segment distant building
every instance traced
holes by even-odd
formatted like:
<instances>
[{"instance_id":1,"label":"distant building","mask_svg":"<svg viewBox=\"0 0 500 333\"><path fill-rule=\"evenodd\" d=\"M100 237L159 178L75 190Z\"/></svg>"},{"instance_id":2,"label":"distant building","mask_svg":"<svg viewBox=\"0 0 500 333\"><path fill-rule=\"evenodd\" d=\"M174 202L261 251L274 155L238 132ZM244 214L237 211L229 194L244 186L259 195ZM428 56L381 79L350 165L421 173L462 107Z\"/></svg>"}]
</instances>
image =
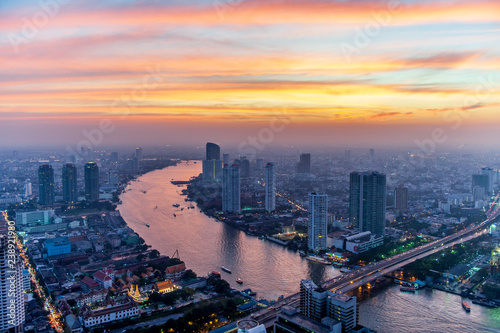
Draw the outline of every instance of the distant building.
<instances>
[{"instance_id":1,"label":"distant building","mask_svg":"<svg viewBox=\"0 0 500 333\"><path fill-rule=\"evenodd\" d=\"M483 167L481 171L482 174L488 176L488 189L489 189L488 193L491 194L493 191L493 186L495 179L494 180L496 171L491 168L487 167Z\"/></svg>"},{"instance_id":2,"label":"distant building","mask_svg":"<svg viewBox=\"0 0 500 333\"><path fill-rule=\"evenodd\" d=\"M369 154L370 158L374 158L375 154L375 149L371 148L369 150Z\"/></svg>"},{"instance_id":3,"label":"distant building","mask_svg":"<svg viewBox=\"0 0 500 333\"><path fill-rule=\"evenodd\" d=\"M490 179L488 174L476 174L472 175L472 191L474 191L474 188L479 187L484 188L485 191L487 195L491 194Z\"/></svg>"},{"instance_id":4,"label":"distant building","mask_svg":"<svg viewBox=\"0 0 500 333\"><path fill-rule=\"evenodd\" d=\"M386 186L386 175L376 172L352 172L350 175L350 205L349 209L350 213L350 223L358 228L360 232L370 231L375 234L384 235L385 231Z\"/></svg>"},{"instance_id":5,"label":"distant building","mask_svg":"<svg viewBox=\"0 0 500 333\"><path fill-rule=\"evenodd\" d=\"M85 197L87 201L99 201L99 168L96 162L92 162L86 163L84 168L85 184Z\"/></svg>"},{"instance_id":6,"label":"distant building","mask_svg":"<svg viewBox=\"0 0 500 333\"><path fill-rule=\"evenodd\" d=\"M68 163L63 166L62 171L63 200L67 203L73 203L77 202L78 193L77 190L77 170L75 165Z\"/></svg>"},{"instance_id":7,"label":"distant building","mask_svg":"<svg viewBox=\"0 0 500 333\"><path fill-rule=\"evenodd\" d=\"M240 177L240 169L238 165L234 164L231 166L225 165L223 169L222 194L222 210L228 212L234 212L239 213L241 210L241 200Z\"/></svg>"},{"instance_id":8,"label":"distant building","mask_svg":"<svg viewBox=\"0 0 500 333\"><path fill-rule=\"evenodd\" d=\"M395 199L394 206L396 215L400 216L408 212L408 188L404 187L405 186L401 184L395 189L394 194L394 201Z\"/></svg>"},{"instance_id":9,"label":"distant building","mask_svg":"<svg viewBox=\"0 0 500 333\"><path fill-rule=\"evenodd\" d=\"M47 239L44 241L44 245L47 250L47 254L49 257L62 254L66 254L71 253L71 245L69 240L68 237L57 237L55 238Z\"/></svg>"},{"instance_id":10,"label":"distant building","mask_svg":"<svg viewBox=\"0 0 500 333\"><path fill-rule=\"evenodd\" d=\"M119 156L118 157L118 152L111 152L110 157L110 161L112 162L116 162L114 163L118 162Z\"/></svg>"},{"instance_id":11,"label":"distant building","mask_svg":"<svg viewBox=\"0 0 500 333\"><path fill-rule=\"evenodd\" d=\"M244 156L243 156L240 161L240 174L241 178L249 178L250 176L250 161Z\"/></svg>"},{"instance_id":12,"label":"distant building","mask_svg":"<svg viewBox=\"0 0 500 333\"><path fill-rule=\"evenodd\" d=\"M310 173L311 171L311 154L309 153L302 153L300 156L300 160L298 164L297 165L297 173Z\"/></svg>"},{"instance_id":13,"label":"distant building","mask_svg":"<svg viewBox=\"0 0 500 333\"><path fill-rule=\"evenodd\" d=\"M91 278L87 276L84 276L84 277L80 282L83 294L88 294L94 291L99 291L103 290L102 286L97 282Z\"/></svg>"},{"instance_id":14,"label":"distant building","mask_svg":"<svg viewBox=\"0 0 500 333\"><path fill-rule=\"evenodd\" d=\"M220 179L222 171L222 164L220 160L203 160L202 163L202 176L204 181L215 181L219 179Z\"/></svg>"},{"instance_id":15,"label":"distant building","mask_svg":"<svg viewBox=\"0 0 500 333\"><path fill-rule=\"evenodd\" d=\"M264 160L262 159L256 159L256 169L258 170L262 170L264 167Z\"/></svg>"},{"instance_id":16,"label":"distant building","mask_svg":"<svg viewBox=\"0 0 500 333\"><path fill-rule=\"evenodd\" d=\"M136 155L135 157L139 160L141 160L143 157L143 149L141 147L137 147L139 148L136 148L135 155Z\"/></svg>"},{"instance_id":17,"label":"distant building","mask_svg":"<svg viewBox=\"0 0 500 333\"><path fill-rule=\"evenodd\" d=\"M220 160L220 146L214 143L208 142L206 145L206 160Z\"/></svg>"},{"instance_id":18,"label":"distant building","mask_svg":"<svg viewBox=\"0 0 500 333\"><path fill-rule=\"evenodd\" d=\"M19 225L45 225L53 223L56 216L55 211L51 209L52 210L41 210L26 212L16 212L16 223Z\"/></svg>"},{"instance_id":19,"label":"distant building","mask_svg":"<svg viewBox=\"0 0 500 333\"><path fill-rule=\"evenodd\" d=\"M103 288L108 289L112 287L113 282L113 278L104 271L96 271L98 272L94 273L93 278L96 282L100 284Z\"/></svg>"},{"instance_id":20,"label":"distant building","mask_svg":"<svg viewBox=\"0 0 500 333\"><path fill-rule=\"evenodd\" d=\"M43 165L38 168L39 188L39 203L43 205L50 205L54 203L54 171L51 165Z\"/></svg>"},{"instance_id":21,"label":"distant building","mask_svg":"<svg viewBox=\"0 0 500 333\"><path fill-rule=\"evenodd\" d=\"M327 235L328 213L328 196L323 193L317 193L313 192L309 194L309 205L308 212L309 210L308 233L308 246L309 250L316 251L325 250L327 247Z\"/></svg>"},{"instance_id":22,"label":"distant building","mask_svg":"<svg viewBox=\"0 0 500 333\"><path fill-rule=\"evenodd\" d=\"M265 207L266 211L274 211L276 208L276 187L275 176L274 163L267 163L265 170Z\"/></svg>"},{"instance_id":23,"label":"distant building","mask_svg":"<svg viewBox=\"0 0 500 333\"><path fill-rule=\"evenodd\" d=\"M223 165L228 164L229 164L230 157L229 154L223 154Z\"/></svg>"},{"instance_id":24,"label":"distant building","mask_svg":"<svg viewBox=\"0 0 500 333\"><path fill-rule=\"evenodd\" d=\"M204 181L214 181L220 179L222 170L222 164L220 158L220 147L216 144L210 142L206 144L206 159L202 161L202 176Z\"/></svg>"},{"instance_id":25,"label":"distant building","mask_svg":"<svg viewBox=\"0 0 500 333\"><path fill-rule=\"evenodd\" d=\"M167 281L157 282L155 285L155 290L159 293L166 294L164 293L169 293L177 289L177 286L173 284L171 280L165 280Z\"/></svg>"}]
</instances>

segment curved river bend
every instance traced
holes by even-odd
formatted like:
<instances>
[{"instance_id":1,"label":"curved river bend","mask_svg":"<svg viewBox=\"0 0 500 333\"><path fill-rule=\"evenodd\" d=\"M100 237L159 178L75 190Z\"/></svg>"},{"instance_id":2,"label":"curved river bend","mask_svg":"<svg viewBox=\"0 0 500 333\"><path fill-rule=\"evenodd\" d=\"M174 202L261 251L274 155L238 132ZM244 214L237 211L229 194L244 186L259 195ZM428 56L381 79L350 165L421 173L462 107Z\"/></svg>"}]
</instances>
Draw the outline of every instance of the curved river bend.
<instances>
[{"instance_id":1,"label":"curved river bend","mask_svg":"<svg viewBox=\"0 0 500 333\"><path fill-rule=\"evenodd\" d=\"M183 201L187 197L180 195L185 186L178 186L171 184L171 180L187 180L201 173L201 163L182 163L176 166L151 172L140 177L138 181L133 182L121 196L122 203L118 208L128 225L142 237L146 242L165 255L171 256L178 248L181 260L199 275L204 275L213 270L220 271L223 278L229 282L233 288L240 290L248 288L258 292L258 296L271 300L298 291L301 279L325 280L341 274L335 268L312 263L300 257L296 252L290 251L277 244L247 235L240 231L206 216L197 209L186 209L192 203ZM423 290L413 294L401 293L395 286L360 303L360 323L381 333L418 332L500 332L500 309L488 309L471 303L472 311L466 314L462 309L460 297L442 292L429 290ZM222 266L232 269L232 275L220 270ZM244 281L243 285L236 284L236 278L240 278ZM172 207L177 203L181 204L179 208Z\"/></svg>"}]
</instances>

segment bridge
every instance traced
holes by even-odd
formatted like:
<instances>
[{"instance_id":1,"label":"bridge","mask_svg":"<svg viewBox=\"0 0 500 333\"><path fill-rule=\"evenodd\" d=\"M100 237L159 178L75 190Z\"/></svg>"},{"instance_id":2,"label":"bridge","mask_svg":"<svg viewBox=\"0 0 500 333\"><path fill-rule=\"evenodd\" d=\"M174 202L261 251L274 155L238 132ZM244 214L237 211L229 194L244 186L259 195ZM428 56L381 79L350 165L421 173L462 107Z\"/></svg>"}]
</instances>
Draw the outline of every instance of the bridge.
<instances>
[{"instance_id":1,"label":"bridge","mask_svg":"<svg viewBox=\"0 0 500 333\"><path fill-rule=\"evenodd\" d=\"M487 219L478 224L472 224L465 229L457 232L453 234L384 260L379 262L370 264L350 273L325 282L321 284L322 288L335 293L346 293L378 278L384 275L399 269L404 266L419 259L426 257L453 246L471 240L487 233L489 225L500 216L500 193L494 199L487 213ZM261 310L251 315L252 318L267 326L272 325L280 308L285 305L294 306L298 306L300 293L295 293L279 301L269 308Z\"/></svg>"}]
</instances>

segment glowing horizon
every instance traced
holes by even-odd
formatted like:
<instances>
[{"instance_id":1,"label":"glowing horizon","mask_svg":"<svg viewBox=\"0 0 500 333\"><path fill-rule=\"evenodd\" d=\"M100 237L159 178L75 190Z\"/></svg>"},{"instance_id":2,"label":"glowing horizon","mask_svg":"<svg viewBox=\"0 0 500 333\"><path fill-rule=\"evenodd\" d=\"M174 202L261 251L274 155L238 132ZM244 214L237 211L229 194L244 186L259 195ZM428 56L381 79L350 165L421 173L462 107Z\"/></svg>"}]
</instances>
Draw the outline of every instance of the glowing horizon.
<instances>
[{"instance_id":1,"label":"glowing horizon","mask_svg":"<svg viewBox=\"0 0 500 333\"><path fill-rule=\"evenodd\" d=\"M150 143L156 140L198 142L209 140L236 141L267 126L276 117L287 118L287 130L276 134L276 142L297 141L311 143L329 140L395 142L410 143L417 139L430 137L434 128L443 128L450 138L449 144L483 144L499 138L495 125L500 125L500 52L496 46L500 41L500 3L492 0L459 1L369 0L360 1L252 0L169 1L90 1L83 3L58 0L30 1L19 4L11 0L0 4L0 32L4 37L0 43L0 97L1 145L36 142L72 144L82 139L82 130L96 129L103 118L111 121L114 129L105 137L106 143ZM190 133L190 138L178 138L186 133Z\"/></svg>"}]
</instances>

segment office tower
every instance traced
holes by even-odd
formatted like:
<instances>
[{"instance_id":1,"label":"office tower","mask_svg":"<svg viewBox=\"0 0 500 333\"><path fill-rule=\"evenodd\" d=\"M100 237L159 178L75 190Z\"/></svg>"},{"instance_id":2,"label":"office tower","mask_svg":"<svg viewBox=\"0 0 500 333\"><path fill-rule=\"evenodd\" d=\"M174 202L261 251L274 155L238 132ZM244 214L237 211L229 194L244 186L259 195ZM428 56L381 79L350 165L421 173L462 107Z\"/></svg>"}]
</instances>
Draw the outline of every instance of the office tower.
<instances>
[{"instance_id":1,"label":"office tower","mask_svg":"<svg viewBox=\"0 0 500 333\"><path fill-rule=\"evenodd\" d=\"M77 170L75 164L66 164L63 166L62 173L63 197L63 201L68 203L72 203L77 202Z\"/></svg>"},{"instance_id":2,"label":"office tower","mask_svg":"<svg viewBox=\"0 0 500 333\"><path fill-rule=\"evenodd\" d=\"M261 324L259 324L256 320L250 319L244 319L237 321L237 333L266 333L266 329L265 325Z\"/></svg>"},{"instance_id":3,"label":"office tower","mask_svg":"<svg viewBox=\"0 0 500 333\"><path fill-rule=\"evenodd\" d=\"M219 180L221 176L222 168L222 164L220 160L203 160L202 163L202 176L204 181L212 181Z\"/></svg>"},{"instance_id":4,"label":"office tower","mask_svg":"<svg viewBox=\"0 0 500 333\"><path fill-rule=\"evenodd\" d=\"M396 214L400 216L407 212L408 210L408 188L404 187L403 183L395 189L394 194L394 206Z\"/></svg>"},{"instance_id":5,"label":"office tower","mask_svg":"<svg viewBox=\"0 0 500 333\"><path fill-rule=\"evenodd\" d=\"M327 316L341 322L342 322L342 332L349 332L357 326L359 321L358 317L359 315L357 307L357 301L356 297L352 296L352 297L345 294L341 294L329 293L328 300L328 309Z\"/></svg>"},{"instance_id":6,"label":"office tower","mask_svg":"<svg viewBox=\"0 0 500 333\"><path fill-rule=\"evenodd\" d=\"M43 205L50 205L54 203L54 171L51 165L43 165L38 168L39 188L39 203Z\"/></svg>"},{"instance_id":7,"label":"office tower","mask_svg":"<svg viewBox=\"0 0 500 333\"><path fill-rule=\"evenodd\" d=\"M87 162L84 167L85 189L85 197L87 201L99 201L99 170L98 165L94 162Z\"/></svg>"},{"instance_id":8,"label":"office tower","mask_svg":"<svg viewBox=\"0 0 500 333\"><path fill-rule=\"evenodd\" d=\"M309 153L302 153L300 156L300 160L298 164L297 165L297 172L300 173L310 173L311 169L311 154Z\"/></svg>"},{"instance_id":9,"label":"office tower","mask_svg":"<svg viewBox=\"0 0 500 333\"><path fill-rule=\"evenodd\" d=\"M351 151L347 149L345 151L345 156L346 158L350 158L351 154Z\"/></svg>"},{"instance_id":10,"label":"office tower","mask_svg":"<svg viewBox=\"0 0 500 333\"><path fill-rule=\"evenodd\" d=\"M206 145L206 160L220 160L220 146L214 143L208 142Z\"/></svg>"},{"instance_id":11,"label":"office tower","mask_svg":"<svg viewBox=\"0 0 500 333\"><path fill-rule=\"evenodd\" d=\"M477 187L481 187L485 189L486 194L490 194L491 193L490 182L489 176L486 174L476 174L472 175L472 191Z\"/></svg>"},{"instance_id":12,"label":"office tower","mask_svg":"<svg viewBox=\"0 0 500 333\"><path fill-rule=\"evenodd\" d=\"M220 179L221 175L222 168L222 164L220 160L220 147L216 144L210 142L206 144L206 159L202 161L202 175L204 181L214 181Z\"/></svg>"},{"instance_id":13,"label":"office tower","mask_svg":"<svg viewBox=\"0 0 500 333\"><path fill-rule=\"evenodd\" d=\"M262 163L264 163L263 159L257 159L256 162L256 169L258 170L262 170L264 166L264 164Z\"/></svg>"},{"instance_id":14,"label":"office tower","mask_svg":"<svg viewBox=\"0 0 500 333\"><path fill-rule=\"evenodd\" d=\"M223 154L223 165L229 164L229 160L230 158L229 154Z\"/></svg>"},{"instance_id":15,"label":"office tower","mask_svg":"<svg viewBox=\"0 0 500 333\"><path fill-rule=\"evenodd\" d=\"M311 280L302 280L300 287L300 310L301 314L307 317L318 321L325 317L327 313L327 294L325 290L319 287Z\"/></svg>"},{"instance_id":16,"label":"office tower","mask_svg":"<svg viewBox=\"0 0 500 333\"><path fill-rule=\"evenodd\" d=\"M27 181L24 185L25 197L26 198L31 197L32 195L32 184L28 178Z\"/></svg>"},{"instance_id":17,"label":"office tower","mask_svg":"<svg viewBox=\"0 0 500 333\"><path fill-rule=\"evenodd\" d=\"M500 278L500 247L497 247L492 251L490 265L490 273L493 278Z\"/></svg>"},{"instance_id":18,"label":"office tower","mask_svg":"<svg viewBox=\"0 0 500 333\"><path fill-rule=\"evenodd\" d=\"M22 262L16 247L9 243L12 239L9 237L7 224L0 215L0 332L23 332L23 323L25 320L25 308L24 303Z\"/></svg>"},{"instance_id":19,"label":"office tower","mask_svg":"<svg viewBox=\"0 0 500 333\"><path fill-rule=\"evenodd\" d=\"M473 199L475 201L480 201L485 200L486 196L486 191L484 187L483 187L475 186L472 191Z\"/></svg>"},{"instance_id":20,"label":"office tower","mask_svg":"<svg viewBox=\"0 0 500 333\"><path fill-rule=\"evenodd\" d=\"M317 193L313 192L309 194L309 207L308 236L308 246L309 250L313 251L326 250L327 246L327 228L328 210L327 212L328 204L328 196L323 193Z\"/></svg>"},{"instance_id":21,"label":"office tower","mask_svg":"<svg viewBox=\"0 0 500 333\"><path fill-rule=\"evenodd\" d=\"M372 148L369 149L369 154L370 158L374 158L375 150Z\"/></svg>"},{"instance_id":22,"label":"office tower","mask_svg":"<svg viewBox=\"0 0 500 333\"><path fill-rule=\"evenodd\" d=\"M274 163L267 163L265 170L265 207L266 211L274 211L276 207L276 189L275 178Z\"/></svg>"},{"instance_id":23,"label":"office tower","mask_svg":"<svg viewBox=\"0 0 500 333\"><path fill-rule=\"evenodd\" d=\"M111 162L118 162L118 152L111 152L110 159Z\"/></svg>"},{"instance_id":24,"label":"office tower","mask_svg":"<svg viewBox=\"0 0 500 333\"><path fill-rule=\"evenodd\" d=\"M493 192L494 174L495 173L493 169L488 167L484 167L483 169L482 167L482 175L487 175L488 177L488 194L490 194Z\"/></svg>"},{"instance_id":25,"label":"office tower","mask_svg":"<svg viewBox=\"0 0 500 333\"><path fill-rule=\"evenodd\" d=\"M241 177L242 178L248 178L250 175L250 162L244 155L241 159L240 165Z\"/></svg>"},{"instance_id":26,"label":"office tower","mask_svg":"<svg viewBox=\"0 0 500 333\"><path fill-rule=\"evenodd\" d=\"M138 160L142 159L143 155L143 149L140 147L138 147L137 149L136 147L135 156Z\"/></svg>"},{"instance_id":27,"label":"office tower","mask_svg":"<svg viewBox=\"0 0 500 333\"><path fill-rule=\"evenodd\" d=\"M385 234L386 180L386 175L376 172L352 172L350 175L350 223L358 228L360 232L370 231L374 234L381 235Z\"/></svg>"},{"instance_id":28,"label":"office tower","mask_svg":"<svg viewBox=\"0 0 500 333\"><path fill-rule=\"evenodd\" d=\"M222 185L222 207L223 211L230 212L234 212L239 213L241 209L240 188L240 168L236 163L231 166L225 165L222 171L223 176Z\"/></svg>"}]
</instances>

